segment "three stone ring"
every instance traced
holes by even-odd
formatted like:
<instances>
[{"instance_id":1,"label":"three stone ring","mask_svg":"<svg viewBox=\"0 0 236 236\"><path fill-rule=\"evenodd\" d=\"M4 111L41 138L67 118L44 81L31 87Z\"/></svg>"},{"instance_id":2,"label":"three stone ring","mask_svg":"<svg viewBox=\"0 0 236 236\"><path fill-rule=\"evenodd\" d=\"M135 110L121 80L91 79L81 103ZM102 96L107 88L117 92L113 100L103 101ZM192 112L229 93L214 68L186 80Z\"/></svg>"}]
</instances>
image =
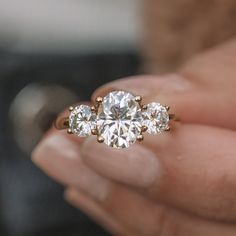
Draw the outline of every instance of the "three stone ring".
<instances>
[{"instance_id":1,"label":"three stone ring","mask_svg":"<svg viewBox=\"0 0 236 236\"><path fill-rule=\"evenodd\" d=\"M170 120L176 120L175 114L168 114L170 107L161 105L160 103L154 102L144 105L142 103L142 96L137 96L125 91L113 91L102 97L97 97L94 106L82 105L77 105L79 106L69 108L70 113L69 117L58 118L55 123L56 129L67 129L68 134L74 134L80 137L85 137L96 134L98 143L104 143L113 148L127 148L132 144L136 142L136 140L141 141L144 139L143 133L145 132L156 135L170 130Z\"/></svg>"}]
</instances>

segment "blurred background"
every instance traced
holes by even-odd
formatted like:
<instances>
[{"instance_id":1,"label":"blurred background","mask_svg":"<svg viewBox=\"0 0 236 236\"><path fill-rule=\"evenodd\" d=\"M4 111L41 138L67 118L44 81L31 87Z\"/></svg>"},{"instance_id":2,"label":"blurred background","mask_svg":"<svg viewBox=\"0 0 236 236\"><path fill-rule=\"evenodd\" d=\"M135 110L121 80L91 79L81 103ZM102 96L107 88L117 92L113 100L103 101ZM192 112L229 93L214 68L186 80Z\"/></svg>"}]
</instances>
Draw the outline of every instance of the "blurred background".
<instances>
[{"instance_id":1,"label":"blurred background","mask_svg":"<svg viewBox=\"0 0 236 236\"><path fill-rule=\"evenodd\" d=\"M70 104L80 100L89 100L91 94L99 85L118 78L138 73L139 61L137 50L139 38L139 29L138 16L139 0L121 0L117 1L105 0L81 0L73 1L40 0L4 1L0 0L0 105L1 109L0 124L0 235L7 236L28 236L35 235L51 236L96 235L109 235L105 231L95 224L82 213L67 204L63 198L63 188L50 179L31 163L30 156L31 151L51 124L56 115Z\"/></svg>"},{"instance_id":2,"label":"blurred background","mask_svg":"<svg viewBox=\"0 0 236 236\"><path fill-rule=\"evenodd\" d=\"M30 154L59 112L69 105L80 100L88 100L95 88L107 82L118 78L141 73L152 73L157 74L173 72L194 55L229 39L236 34L236 2L232 0L207 0L203 1L191 0L175 0L171 1L159 0L42 0L0 0L0 154L0 235L7 236L40 236L109 235L81 212L68 205L63 199L63 188L50 179L31 163Z\"/></svg>"}]
</instances>

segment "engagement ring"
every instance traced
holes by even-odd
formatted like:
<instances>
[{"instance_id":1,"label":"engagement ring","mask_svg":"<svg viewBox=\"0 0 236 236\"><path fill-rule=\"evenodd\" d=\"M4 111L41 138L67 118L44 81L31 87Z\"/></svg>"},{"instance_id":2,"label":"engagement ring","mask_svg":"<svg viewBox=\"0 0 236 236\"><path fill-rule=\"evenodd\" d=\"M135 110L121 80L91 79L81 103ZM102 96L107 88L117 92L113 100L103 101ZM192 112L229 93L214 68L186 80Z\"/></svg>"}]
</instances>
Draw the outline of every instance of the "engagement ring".
<instances>
[{"instance_id":1,"label":"engagement ring","mask_svg":"<svg viewBox=\"0 0 236 236\"><path fill-rule=\"evenodd\" d=\"M109 146L115 148L127 148L132 144L136 142L136 140L141 141L144 139L143 133L146 132L150 134L156 135L170 130L170 120L176 120L175 114L168 114L170 107L161 105L160 103L154 102L144 105L142 103L142 96L137 96L125 91L112 91L104 97L97 97L94 106L82 105L77 105L79 106L69 108L70 113L69 117L59 118L56 120L55 125L57 129L67 129L68 134L73 134L79 137L85 137L96 134L98 143L104 143Z\"/></svg>"}]
</instances>

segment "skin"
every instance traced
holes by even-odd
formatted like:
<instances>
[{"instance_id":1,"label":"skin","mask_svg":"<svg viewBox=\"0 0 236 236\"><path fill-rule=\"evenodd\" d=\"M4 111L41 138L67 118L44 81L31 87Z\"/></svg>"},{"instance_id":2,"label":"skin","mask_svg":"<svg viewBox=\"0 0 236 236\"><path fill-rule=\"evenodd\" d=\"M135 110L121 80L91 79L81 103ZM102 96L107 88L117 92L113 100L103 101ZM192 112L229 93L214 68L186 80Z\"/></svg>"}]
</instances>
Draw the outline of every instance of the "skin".
<instances>
[{"instance_id":1,"label":"skin","mask_svg":"<svg viewBox=\"0 0 236 236\"><path fill-rule=\"evenodd\" d=\"M181 123L176 125L172 131L156 136L146 134L143 142L136 144L125 150L116 150L96 142L95 137L81 139L62 131L58 131L52 128L34 151L32 157L33 161L49 175L59 182L65 185L65 199L76 207L82 210L114 235L149 236L212 236L230 236L236 235L236 124L236 100L235 96L236 80L236 39L200 55L191 60L175 74L160 76L140 76L118 80L105 85L93 93L92 100L112 90L127 90L137 95L143 95L143 104L155 101L171 106L171 112L178 114L181 118Z\"/></svg>"}]
</instances>

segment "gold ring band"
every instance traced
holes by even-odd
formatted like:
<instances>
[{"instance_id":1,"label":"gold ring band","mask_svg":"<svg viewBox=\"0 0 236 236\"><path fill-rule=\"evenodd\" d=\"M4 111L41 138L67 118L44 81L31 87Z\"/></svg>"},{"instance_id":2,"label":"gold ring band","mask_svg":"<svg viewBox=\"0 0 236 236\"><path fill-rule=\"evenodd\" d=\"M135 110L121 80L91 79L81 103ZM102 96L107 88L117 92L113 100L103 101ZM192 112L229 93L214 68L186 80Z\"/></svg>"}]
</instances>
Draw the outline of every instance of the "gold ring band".
<instances>
[{"instance_id":1,"label":"gold ring band","mask_svg":"<svg viewBox=\"0 0 236 236\"><path fill-rule=\"evenodd\" d=\"M137 140L141 142L144 138L143 133L146 132L152 134L160 134L164 131L170 131L170 121L179 121L175 114L169 114L170 107L161 105L160 103L154 102L143 105L141 96L137 96L125 91L112 91L104 97L97 97L94 106L83 105L83 104L69 108L70 114L68 117L60 117L53 123L58 130L67 129L68 134L74 134L80 137L86 137L90 135L96 135L98 142L102 143L103 142L112 147L119 148L127 148Z\"/></svg>"}]
</instances>

